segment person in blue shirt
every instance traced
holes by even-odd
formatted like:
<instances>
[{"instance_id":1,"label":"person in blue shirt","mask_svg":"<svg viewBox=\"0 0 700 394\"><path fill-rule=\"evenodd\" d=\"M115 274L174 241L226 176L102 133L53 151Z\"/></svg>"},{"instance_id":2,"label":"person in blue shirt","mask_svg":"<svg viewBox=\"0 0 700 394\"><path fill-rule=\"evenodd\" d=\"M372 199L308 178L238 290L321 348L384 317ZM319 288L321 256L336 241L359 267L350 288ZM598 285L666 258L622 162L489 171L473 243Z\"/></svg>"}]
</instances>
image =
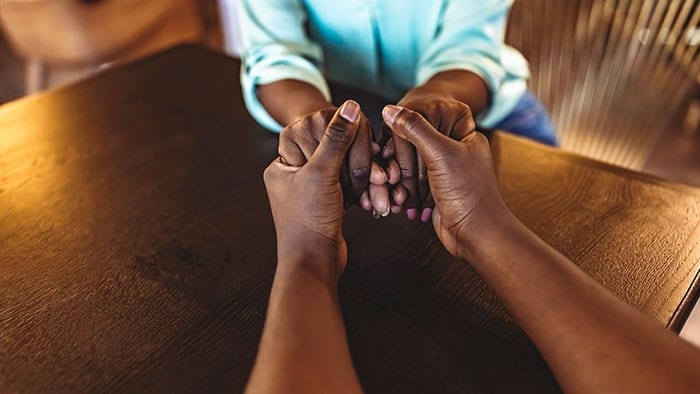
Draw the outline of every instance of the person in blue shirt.
<instances>
[{"instance_id":1,"label":"person in blue shirt","mask_svg":"<svg viewBox=\"0 0 700 394\"><path fill-rule=\"evenodd\" d=\"M303 141L305 152L314 149L320 138L312 132L323 128L316 125L329 121L334 109L327 80L362 88L422 114L442 133L456 138L473 128L472 113L480 127L502 129L552 145L556 144L555 134L547 115L537 100L527 90L528 64L521 54L503 43L508 13L513 0L437 0L433 1L345 0L341 2L322 0L240 0L238 9L242 32L243 60L241 76L245 102L252 116L269 130L278 132L284 127L302 119L309 124L299 132L310 134ZM425 166L413 147L403 141L392 139L382 147L372 142L369 123L363 115L359 143L354 144L341 177L353 186L347 200L358 201L363 208L385 215L405 209L408 217L429 221L432 211Z\"/></svg>"}]
</instances>

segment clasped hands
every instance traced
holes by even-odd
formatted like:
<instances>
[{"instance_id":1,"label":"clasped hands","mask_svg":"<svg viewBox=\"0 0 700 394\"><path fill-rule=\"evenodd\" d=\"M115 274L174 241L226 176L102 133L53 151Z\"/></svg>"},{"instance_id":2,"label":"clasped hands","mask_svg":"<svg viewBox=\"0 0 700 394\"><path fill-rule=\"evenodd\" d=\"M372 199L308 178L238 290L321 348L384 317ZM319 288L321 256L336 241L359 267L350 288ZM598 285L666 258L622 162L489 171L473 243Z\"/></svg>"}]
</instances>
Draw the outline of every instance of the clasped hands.
<instances>
[{"instance_id":1,"label":"clasped hands","mask_svg":"<svg viewBox=\"0 0 700 394\"><path fill-rule=\"evenodd\" d=\"M398 214L404 210L408 218L412 220L418 218L427 223L431 217L434 202L429 190L426 164L413 145L403 140L390 137L384 141L382 145L372 139L374 134L366 115L360 111L358 121L358 131L340 171L340 179L344 192L344 201L346 206L354 204L373 214L377 218L387 216L391 213ZM408 95L398 105L415 111L420 114L441 133L456 140L460 140L473 131L475 126L470 109L467 105L455 100L449 100L442 97L421 95L414 97ZM290 166L301 166L317 147L325 130L335 113L334 107L304 116L285 128L280 137L279 154ZM384 136L390 134L386 124Z\"/></svg>"},{"instance_id":2,"label":"clasped hands","mask_svg":"<svg viewBox=\"0 0 700 394\"><path fill-rule=\"evenodd\" d=\"M431 216L437 235L450 253L457 257L470 260L470 248L488 234L485 229L494 227L508 212L498 189L489 144L483 134L474 131L474 122L470 115L454 114L441 124L451 123L439 131L422 115L407 108L390 105L385 107L382 114L391 135L389 143L380 149L372 144L366 119L357 103L348 100L327 119L314 114L284 129L280 141L280 157L271 163L265 171L264 178L270 202L278 240L278 256L279 260L303 262L305 268L313 270L315 275L335 282L343 271L347 260L347 246L342 234L344 195L361 196L367 191L372 198L372 186L385 187L393 192L393 206L399 206L396 190L403 186L408 193L404 202L408 206L419 207L431 199L436 204ZM363 176L375 177L372 171L378 164L370 158L381 153L383 158L392 157L399 163L409 160L413 166L400 167L400 179L396 180L391 168L383 169L387 175L383 183L373 178L366 191ZM334 264L316 264L311 262L334 262Z\"/></svg>"}]
</instances>

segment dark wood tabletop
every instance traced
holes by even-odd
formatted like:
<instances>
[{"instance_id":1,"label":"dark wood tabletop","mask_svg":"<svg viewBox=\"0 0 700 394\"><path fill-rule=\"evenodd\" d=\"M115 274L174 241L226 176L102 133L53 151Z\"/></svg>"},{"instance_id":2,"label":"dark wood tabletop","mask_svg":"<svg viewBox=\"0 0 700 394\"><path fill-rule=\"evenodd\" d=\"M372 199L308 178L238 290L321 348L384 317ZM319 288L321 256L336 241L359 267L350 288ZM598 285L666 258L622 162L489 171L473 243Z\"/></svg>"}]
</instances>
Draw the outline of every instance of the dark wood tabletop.
<instances>
[{"instance_id":1,"label":"dark wood tabletop","mask_svg":"<svg viewBox=\"0 0 700 394\"><path fill-rule=\"evenodd\" d=\"M277 136L260 128L247 114L240 95L239 62L197 47L184 46L71 86L0 106L0 392L241 392L251 368L261 331L275 263L274 232L261 174L276 154ZM409 222L400 216L377 221L355 207L346 214L345 233L350 249L350 262L339 289L352 355L363 386L369 392L557 392L557 384L538 352L492 292L468 264L451 258L436 239L432 226ZM492 136L499 181L507 203L518 218L620 297L671 329L678 330L695 300L700 258L700 191L600 163L503 134Z\"/></svg>"}]
</instances>

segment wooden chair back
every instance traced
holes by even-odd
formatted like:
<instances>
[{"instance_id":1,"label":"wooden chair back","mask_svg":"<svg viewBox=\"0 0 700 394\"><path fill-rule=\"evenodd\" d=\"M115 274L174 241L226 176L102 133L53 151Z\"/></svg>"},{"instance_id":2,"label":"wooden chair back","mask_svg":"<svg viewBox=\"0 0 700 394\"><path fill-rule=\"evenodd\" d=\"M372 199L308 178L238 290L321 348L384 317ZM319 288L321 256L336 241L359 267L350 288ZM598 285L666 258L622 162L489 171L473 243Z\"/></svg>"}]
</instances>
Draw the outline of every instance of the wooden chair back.
<instances>
[{"instance_id":1,"label":"wooden chair back","mask_svg":"<svg viewBox=\"0 0 700 394\"><path fill-rule=\"evenodd\" d=\"M641 169L658 141L670 127L679 127L689 102L697 92L697 82L700 76L700 27L700 6L697 0L528 0L516 2L511 13L507 41L524 53L531 63L532 74L531 87L551 112L563 148L598 159L634 169Z\"/></svg>"}]
</instances>

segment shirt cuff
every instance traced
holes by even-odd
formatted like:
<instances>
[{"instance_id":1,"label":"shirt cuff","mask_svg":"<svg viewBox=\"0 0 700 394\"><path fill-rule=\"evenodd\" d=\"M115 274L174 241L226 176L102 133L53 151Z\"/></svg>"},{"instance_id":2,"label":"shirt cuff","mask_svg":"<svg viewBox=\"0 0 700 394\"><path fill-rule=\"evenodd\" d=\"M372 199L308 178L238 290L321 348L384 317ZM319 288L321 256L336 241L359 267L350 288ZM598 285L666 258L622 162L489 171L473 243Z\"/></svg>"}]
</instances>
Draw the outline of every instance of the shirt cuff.
<instances>
[{"instance_id":1,"label":"shirt cuff","mask_svg":"<svg viewBox=\"0 0 700 394\"><path fill-rule=\"evenodd\" d=\"M246 106L250 114L257 122L270 131L279 133L284 127L270 115L259 100L256 91L258 86L288 79L299 80L310 84L319 89L327 100L331 100L330 90L325 79L318 69L305 59L294 56L286 56L282 58L276 58L274 62L263 61L248 69L244 65L241 70L241 82L243 90L243 95Z\"/></svg>"}]
</instances>

